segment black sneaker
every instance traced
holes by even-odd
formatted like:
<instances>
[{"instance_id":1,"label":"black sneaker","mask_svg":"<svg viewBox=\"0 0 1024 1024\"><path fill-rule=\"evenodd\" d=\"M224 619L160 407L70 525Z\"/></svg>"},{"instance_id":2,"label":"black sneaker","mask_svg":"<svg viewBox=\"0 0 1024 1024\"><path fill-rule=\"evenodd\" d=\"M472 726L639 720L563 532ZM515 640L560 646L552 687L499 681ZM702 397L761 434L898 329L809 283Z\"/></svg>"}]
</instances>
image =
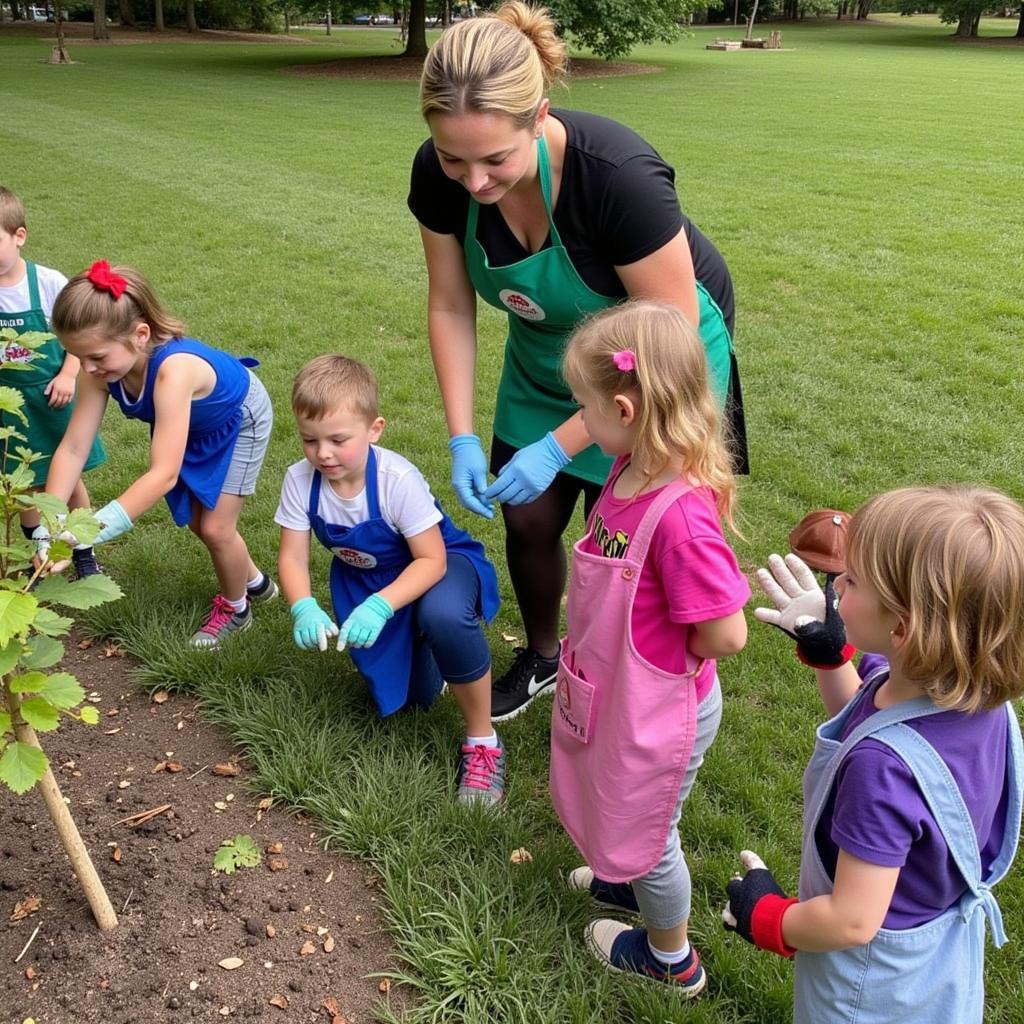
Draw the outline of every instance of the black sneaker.
<instances>
[{"instance_id":1,"label":"black sneaker","mask_svg":"<svg viewBox=\"0 0 1024 1024\"><path fill-rule=\"evenodd\" d=\"M277 597L279 592L277 585L268 573L264 573L263 581L259 586L250 588L247 584L246 592L250 602L257 603L265 603Z\"/></svg>"},{"instance_id":2,"label":"black sneaker","mask_svg":"<svg viewBox=\"0 0 1024 1024\"><path fill-rule=\"evenodd\" d=\"M82 579L91 576L104 574L104 570L95 555L93 547L72 550L72 560L77 579Z\"/></svg>"},{"instance_id":3,"label":"black sneaker","mask_svg":"<svg viewBox=\"0 0 1024 1024\"><path fill-rule=\"evenodd\" d=\"M552 689L556 681L558 658L545 658L532 648L515 647L516 656L514 662L504 674L493 682L491 704L491 722L499 722L513 718L527 707L538 694Z\"/></svg>"}]
</instances>

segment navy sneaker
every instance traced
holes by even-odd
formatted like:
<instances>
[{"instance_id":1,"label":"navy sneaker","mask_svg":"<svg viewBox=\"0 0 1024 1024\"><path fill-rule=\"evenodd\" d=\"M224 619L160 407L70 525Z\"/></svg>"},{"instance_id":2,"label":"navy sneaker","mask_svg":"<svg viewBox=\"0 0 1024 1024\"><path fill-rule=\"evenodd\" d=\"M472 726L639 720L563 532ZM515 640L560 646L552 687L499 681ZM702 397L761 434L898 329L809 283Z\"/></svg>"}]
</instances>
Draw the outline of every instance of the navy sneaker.
<instances>
[{"instance_id":1,"label":"navy sneaker","mask_svg":"<svg viewBox=\"0 0 1024 1024\"><path fill-rule=\"evenodd\" d=\"M646 929L631 928L622 922L604 919L591 922L585 930L586 943L591 952L610 969L619 972L636 974L644 978L675 986L685 998L693 998L706 987L707 978L696 950L692 945L688 956L677 964L666 965L653 956L650 950Z\"/></svg>"},{"instance_id":2,"label":"navy sneaker","mask_svg":"<svg viewBox=\"0 0 1024 1024\"><path fill-rule=\"evenodd\" d=\"M96 557L94 548L89 547L72 550L72 560L77 579L82 579L91 576L104 574L104 570Z\"/></svg>"},{"instance_id":3,"label":"navy sneaker","mask_svg":"<svg viewBox=\"0 0 1024 1024\"><path fill-rule=\"evenodd\" d=\"M567 877L567 885L571 890L588 891L596 903L606 908L634 913L639 913L639 909L631 883L612 883L599 879L587 865L572 870Z\"/></svg>"}]
</instances>

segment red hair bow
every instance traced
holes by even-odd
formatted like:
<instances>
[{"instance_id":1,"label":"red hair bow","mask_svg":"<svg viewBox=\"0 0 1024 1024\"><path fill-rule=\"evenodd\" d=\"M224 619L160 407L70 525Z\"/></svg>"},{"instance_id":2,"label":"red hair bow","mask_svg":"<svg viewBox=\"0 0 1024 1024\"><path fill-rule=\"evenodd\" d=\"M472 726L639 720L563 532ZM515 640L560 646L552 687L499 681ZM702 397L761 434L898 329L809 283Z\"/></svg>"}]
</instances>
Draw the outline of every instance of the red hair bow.
<instances>
[{"instance_id":1,"label":"red hair bow","mask_svg":"<svg viewBox=\"0 0 1024 1024\"><path fill-rule=\"evenodd\" d=\"M112 272L109 263L105 260L98 260L92 264L87 274L87 278L94 286L98 290L109 292L115 301L127 290L127 282L125 278Z\"/></svg>"}]
</instances>

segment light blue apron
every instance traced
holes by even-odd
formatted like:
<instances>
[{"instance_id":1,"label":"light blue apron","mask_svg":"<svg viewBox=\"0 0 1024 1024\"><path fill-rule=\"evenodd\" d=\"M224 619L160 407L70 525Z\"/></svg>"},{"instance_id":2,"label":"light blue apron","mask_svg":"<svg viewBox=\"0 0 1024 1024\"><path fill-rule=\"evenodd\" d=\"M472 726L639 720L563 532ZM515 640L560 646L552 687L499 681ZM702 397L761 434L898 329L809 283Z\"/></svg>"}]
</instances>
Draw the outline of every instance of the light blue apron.
<instances>
[{"instance_id":1,"label":"light blue apron","mask_svg":"<svg viewBox=\"0 0 1024 1024\"><path fill-rule=\"evenodd\" d=\"M999 908L991 889L1008 872L1020 835L1024 762L1020 729L1011 705L1007 703L1007 764L1009 795L1003 843L985 878L981 878L981 858L971 818L953 776L933 747L918 733L902 722L946 711L923 697L879 711L864 721L842 743L838 739L852 708L869 690L865 686L838 715L818 728L816 747L804 775L804 837L799 894L801 901L832 892L832 882L821 863L814 835L841 762L854 745L869 736L893 749L910 769L968 887L958 903L932 921L906 930L881 929L867 945L826 953L797 952L795 960L794 1021L798 1024L981 1024L985 994L982 986L986 919L996 948L1007 941Z\"/></svg>"}]
</instances>

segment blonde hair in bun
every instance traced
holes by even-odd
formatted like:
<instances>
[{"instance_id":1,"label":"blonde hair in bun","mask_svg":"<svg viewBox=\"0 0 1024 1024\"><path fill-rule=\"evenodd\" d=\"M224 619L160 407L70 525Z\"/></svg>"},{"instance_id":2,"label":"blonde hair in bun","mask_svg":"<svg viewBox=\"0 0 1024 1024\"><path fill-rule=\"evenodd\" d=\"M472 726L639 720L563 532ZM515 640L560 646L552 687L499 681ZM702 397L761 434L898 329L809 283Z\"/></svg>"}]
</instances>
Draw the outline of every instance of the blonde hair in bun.
<instances>
[{"instance_id":1,"label":"blonde hair in bun","mask_svg":"<svg viewBox=\"0 0 1024 1024\"><path fill-rule=\"evenodd\" d=\"M557 34L552 16L546 8L531 6L519 0L510 0L491 14L460 22L446 30L427 54L421 79L421 113L426 120L434 113L455 114L467 112L500 113L510 116L518 129L533 127L541 103L550 87L564 77L567 64L564 43Z\"/></svg>"}]
</instances>

